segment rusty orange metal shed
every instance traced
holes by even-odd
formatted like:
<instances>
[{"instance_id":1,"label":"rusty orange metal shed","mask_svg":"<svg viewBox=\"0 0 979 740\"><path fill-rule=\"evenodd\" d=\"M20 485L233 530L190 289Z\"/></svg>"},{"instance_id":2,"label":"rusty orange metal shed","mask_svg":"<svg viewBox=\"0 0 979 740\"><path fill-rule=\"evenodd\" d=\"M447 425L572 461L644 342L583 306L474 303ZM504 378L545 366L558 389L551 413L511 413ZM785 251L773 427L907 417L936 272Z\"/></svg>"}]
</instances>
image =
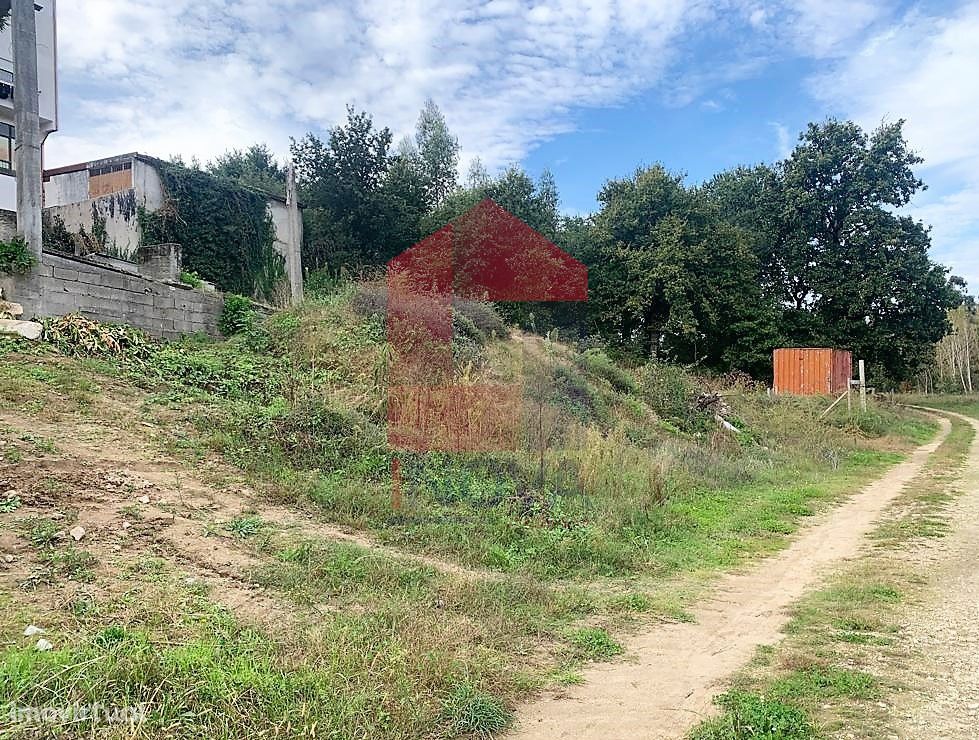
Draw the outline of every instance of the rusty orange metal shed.
<instances>
[{"instance_id":1,"label":"rusty orange metal shed","mask_svg":"<svg viewBox=\"0 0 979 740\"><path fill-rule=\"evenodd\" d=\"M781 348L775 350L773 354L774 376L773 389L775 393L783 393L803 395L823 395L843 393L846 389L852 376L852 356L850 351L827 348Z\"/></svg>"}]
</instances>

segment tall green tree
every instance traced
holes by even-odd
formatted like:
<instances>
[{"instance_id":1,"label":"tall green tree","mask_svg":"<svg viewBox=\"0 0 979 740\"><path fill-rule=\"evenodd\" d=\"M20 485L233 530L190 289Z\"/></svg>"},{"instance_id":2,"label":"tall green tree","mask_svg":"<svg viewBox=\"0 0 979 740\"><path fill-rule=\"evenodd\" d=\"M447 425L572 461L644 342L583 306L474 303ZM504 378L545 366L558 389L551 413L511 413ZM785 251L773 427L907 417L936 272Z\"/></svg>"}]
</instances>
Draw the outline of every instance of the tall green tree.
<instances>
[{"instance_id":1,"label":"tall green tree","mask_svg":"<svg viewBox=\"0 0 979 740\"><path fill-rule=\"evenodd\" d=\"M682 177L657 166L638 170L632 178L608 181L599 194L600 209L594 219L593 243L586 258L590 268L590 313L595 323L610 340L644 356L720 368L759 369L774 330L774 317L761 292L760 263L742 229L718 219L698 190L685 187Z\"/></svg>"},{"instance_id":2,"label":"tall green tree","mask_svg":"<svg viewBox=\"0 0 979 740\"><path fill-rule=\"evenodd\" d=\"M300 140L293 140L290 148L301 196L306 206L304 214L306 231L303 261L313 269L326 268L336 271L344 267L354 269L380 263L389 250L386 244L389 226L382 189L390 165L389 156L392 134L388 128L376 128L370 115L348 106L346 122L331 129L325 142L310 132Z\"/></svg>"},{"instance_id":3,"label":"tall green tree","mask_svg":"<svg viewBox=\"0 0 979 740\"><path fill-rule=\"evenodd\" d=\"M770 229L767 272L782 310L782 323L788 339L795 343L817 343L849 348L866 361L878 378L899 381L911 378L930 357L930 346L947 332L947 311L962 298L945 268L929 259L930 237L927 226L897 212L924 186L913 170L922 161L908 146L903 134L903 121L887 124L868 134L853 122L832 120L808 126L792 154L776 168L777 207L774 226Z\"/></svg>"},{"instance_id":4,"label":"tall green tree","mask_svg":"<svg viewBox=\"0 0 979 740\"><path fill-rule=\"evenodd\" d=\"M415 140L424 178L424 184L427 202L430 207L439 206L456 187L458 178L459 144L457 138L451 134L443 114L430 97L425 103L417 122Z\"/></svg>"},{"instance_id":5,"label":"tall green tree","mask_svg":"<svg viewBox=\"0 0 979 740\"><path fill-rule=\"evenodd\" d=\"M285 188L285 168L280 165L265 144L255 144L244 150L234 149L220 155L206 165L205 170L210 174L232 180L245 187L279 196L284 196Z\"/></svg>"}]
</instances>

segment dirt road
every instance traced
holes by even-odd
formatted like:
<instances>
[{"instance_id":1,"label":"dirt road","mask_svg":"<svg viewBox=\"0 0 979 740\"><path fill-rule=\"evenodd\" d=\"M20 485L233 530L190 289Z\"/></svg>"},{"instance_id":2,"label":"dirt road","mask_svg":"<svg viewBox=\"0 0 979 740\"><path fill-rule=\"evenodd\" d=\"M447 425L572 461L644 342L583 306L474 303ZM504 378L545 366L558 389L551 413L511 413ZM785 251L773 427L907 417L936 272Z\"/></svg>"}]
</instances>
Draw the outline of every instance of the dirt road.
<instances>
[{"instance_id":1,"label":"dirt road","mask_svg":"<svg viewBox=\"0 0 979 740\"><path fill-rule=\"evenodd\" d=\"M712 698L722 689L724 680L749 660L759 645L777 641L788 618L786 608L811 588L830 567L856 555L879 514L896 498L950 431L950 423L944 419L938 439L915 450L908 459L843 504L829 511L803 531L788 548L740 573L721 578L711 597L692 610L696 622L661 625L626 644L627 658L623 662L595 666L585 673L584 683L555 695L546 696L521 711L513 738L521 740L593 739L607 740L681 737L712 711Z\"/></svg>"},{"instance_id":2,"label":"dirt road","mask_svg":"<svg viewBox=\"0 0 979 740\"><path fill-rule=\"evenodd\" d=\"M899 671L888 676L899 684L911 687L896 708L896 723L901 738L979 738L979 570L976 563L979 552L979 476L979 437L978 433L972 444L967 464L959 483L961 494L949 506L945 514L952 528L947 536L932 540L929 546L916 548L909 556L915 560L916 569L928 585L918 607L908 610L901 630L908 638L911 660L898 665ZM969 423L979 432L979 421L959 416Z\"/></svg>"}]
</instances>

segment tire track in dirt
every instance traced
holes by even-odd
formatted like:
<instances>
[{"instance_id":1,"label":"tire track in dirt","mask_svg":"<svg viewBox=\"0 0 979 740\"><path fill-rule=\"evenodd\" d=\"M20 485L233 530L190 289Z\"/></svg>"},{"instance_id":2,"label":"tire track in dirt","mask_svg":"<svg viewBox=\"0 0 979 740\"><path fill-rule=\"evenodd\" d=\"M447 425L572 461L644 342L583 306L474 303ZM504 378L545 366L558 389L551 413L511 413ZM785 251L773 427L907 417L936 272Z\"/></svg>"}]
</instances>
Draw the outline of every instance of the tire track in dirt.
<instances>
[{"instance_id":1,"label":"tire track in dirt","mask_svg":"<svg viewBox=\"0 0 979 740\"><path fill-rule=\"evenodd\" d=\"M738 572L720 578L709 597L691 609L695 622L663 624L626 642L626 661L594 666L585 671L585 683L543 697L519 711L516 730L510 737L514 740L599 740L678 738L713 712L712 698L723 689L725 679L750 660L759 645L777 642L788 619L786 608L812 588L831 567L858 554L877 517L922 468L950 431L950 421L940 418L941 430L934 442L918 447L906 460L890 469L886 474L803 529L787 548Z\"/></svg>"}]
</instances>

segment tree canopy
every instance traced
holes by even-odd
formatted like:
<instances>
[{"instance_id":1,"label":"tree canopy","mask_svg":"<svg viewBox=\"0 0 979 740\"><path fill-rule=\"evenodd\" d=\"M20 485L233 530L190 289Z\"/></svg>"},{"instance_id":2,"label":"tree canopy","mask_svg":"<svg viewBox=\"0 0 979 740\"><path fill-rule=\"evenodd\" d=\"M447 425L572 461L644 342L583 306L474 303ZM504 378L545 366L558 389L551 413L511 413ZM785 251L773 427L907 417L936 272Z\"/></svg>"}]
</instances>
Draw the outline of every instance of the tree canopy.
<instances>
[{"instance_id":1,"label":"tree canopy","mask_svg":"<svg viewBox=\"0 0 979 740\"><path fill-rule=\"evenodd\" d=\"M660 165L640 168L629 177L608 179L597 195L598 210L588 217L562 217L556 181L546 170L536 179L514 164L492 175L475 157L462 184L458 181L459 145L434 101L427 100L413 134L392 147L392 131L376 126L370 114L348 107L346 120L321 138L312 133L292 142L291 153L305 209L304 262L308 269L350 274L377 267L488 196L589 266L589 300L586 305L509 307L511 317L544 328L555 325L574 336L597 335L621 352L717 370L740 369L762 378L771 372L771 351L778 346L830 346L850 349L867 363L877 383L906 381L934 360L934 345L948 331L948 311L962 302L962 283L929 257L929 227L900 212L924 186L914 170L921 162L903 135L903 121L886 124L869 133L853 122L830 119L809 125L788 157L774 164L736 167L695 186ZM264 146L219 156L207 170L264 191L281 185L284 172Z\"/></svg>"}]
</instances>

